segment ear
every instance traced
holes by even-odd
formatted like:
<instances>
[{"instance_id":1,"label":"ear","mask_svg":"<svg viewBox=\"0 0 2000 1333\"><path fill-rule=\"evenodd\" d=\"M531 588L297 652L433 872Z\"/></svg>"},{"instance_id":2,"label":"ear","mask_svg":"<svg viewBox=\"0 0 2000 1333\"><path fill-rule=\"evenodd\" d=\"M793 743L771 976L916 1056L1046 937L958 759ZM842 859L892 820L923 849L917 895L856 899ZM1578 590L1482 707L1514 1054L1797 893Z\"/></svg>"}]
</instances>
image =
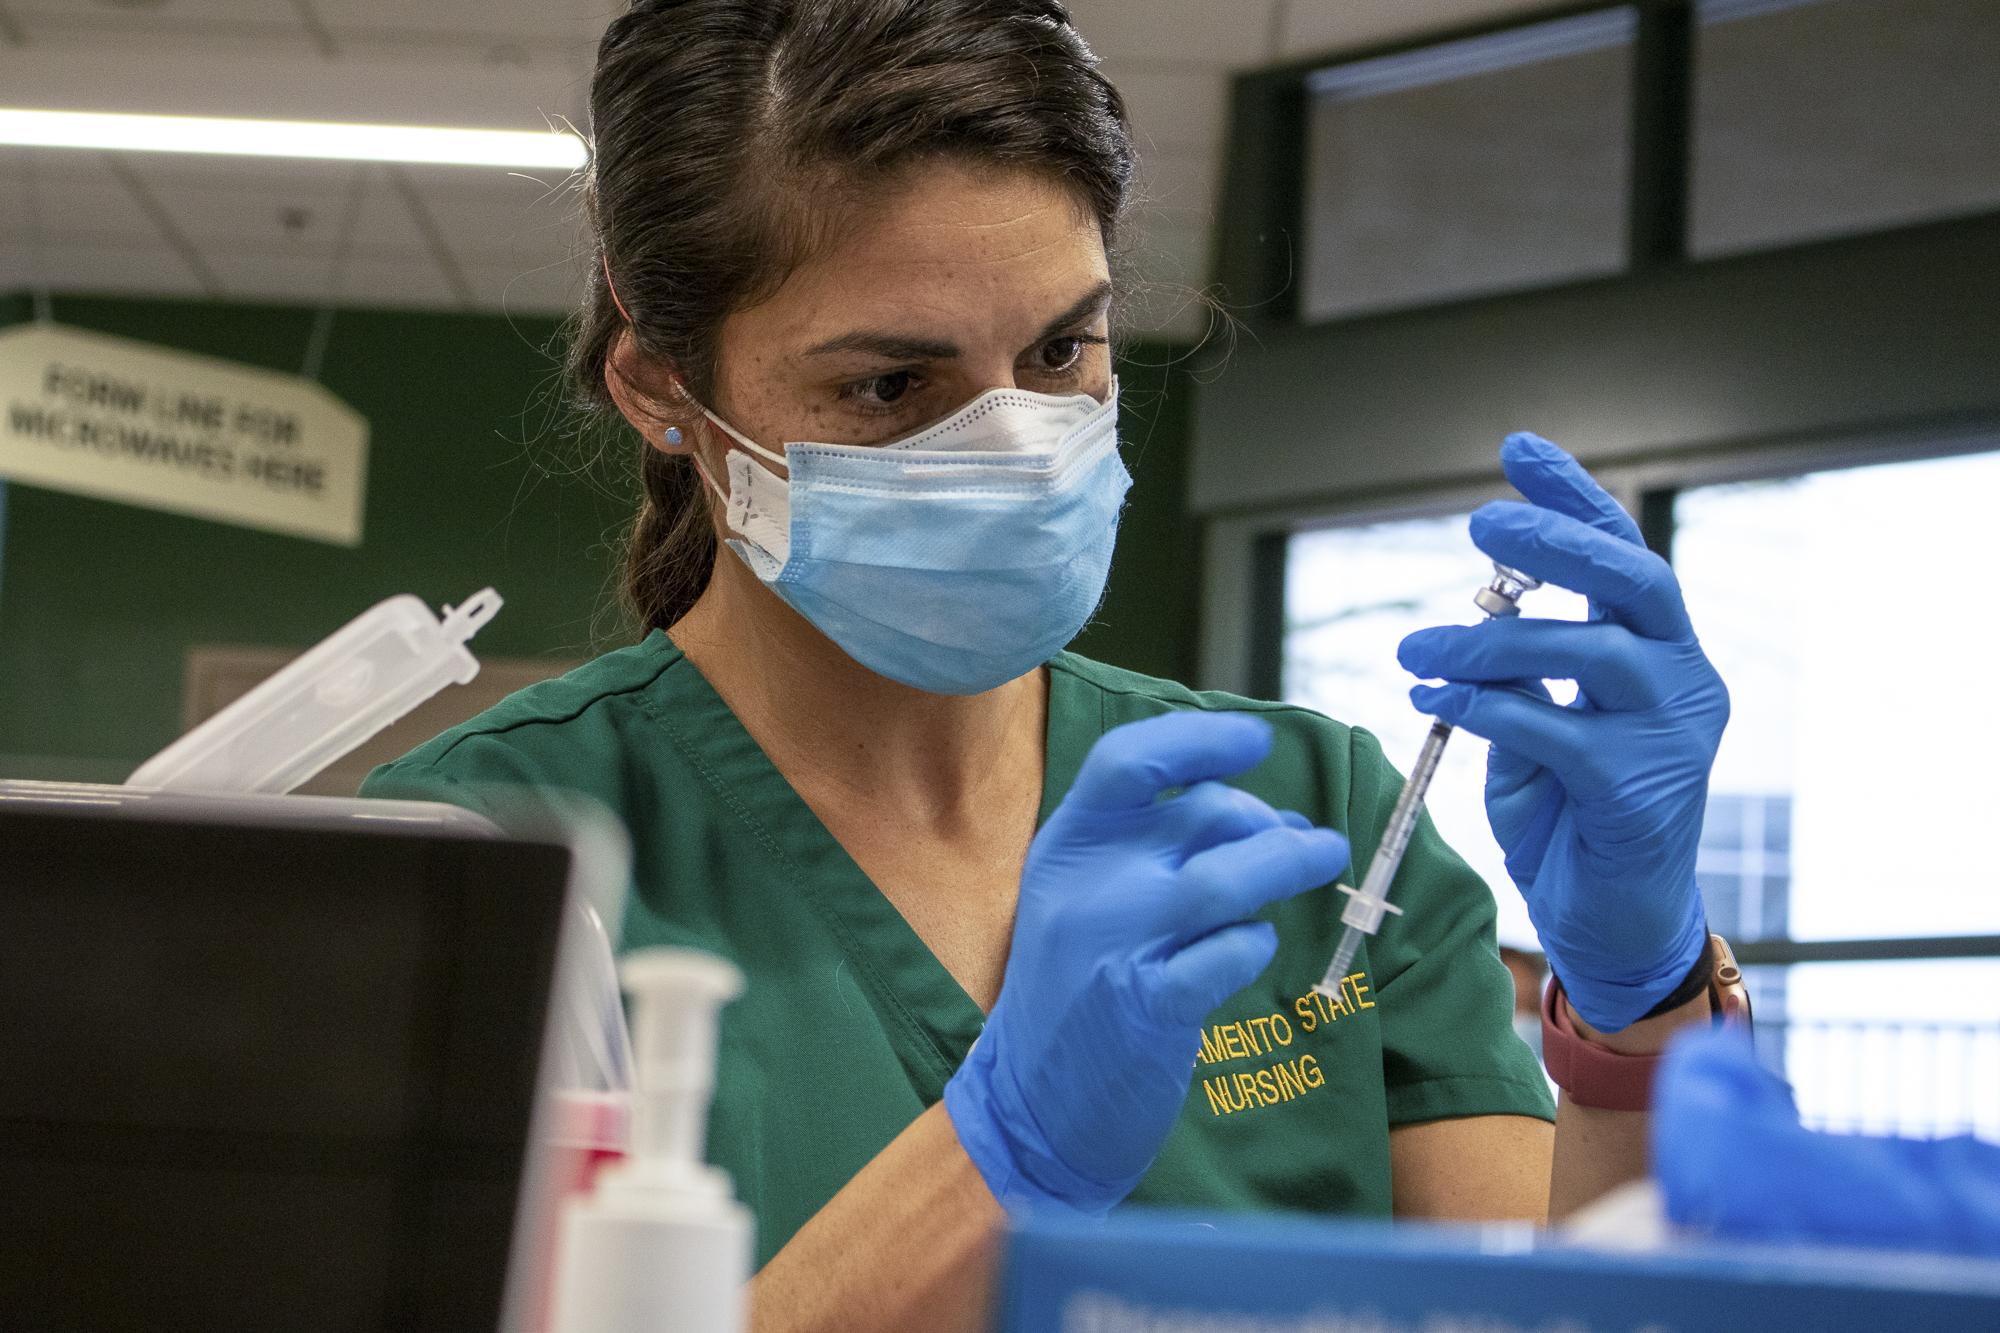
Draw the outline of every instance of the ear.
<instances>
[{"instance_id":1,"label":"ear","mask_svg":"<svg viewBox=\"0 0 2000 1333\"><path fill-rule=\"evenodd\" d=\"M618 409L651 446L669 454L691 454L694 419L700 415L671 364L643 356L628 327L617 334L605 362L605 385Z\"/></svg>"}]
</instances>

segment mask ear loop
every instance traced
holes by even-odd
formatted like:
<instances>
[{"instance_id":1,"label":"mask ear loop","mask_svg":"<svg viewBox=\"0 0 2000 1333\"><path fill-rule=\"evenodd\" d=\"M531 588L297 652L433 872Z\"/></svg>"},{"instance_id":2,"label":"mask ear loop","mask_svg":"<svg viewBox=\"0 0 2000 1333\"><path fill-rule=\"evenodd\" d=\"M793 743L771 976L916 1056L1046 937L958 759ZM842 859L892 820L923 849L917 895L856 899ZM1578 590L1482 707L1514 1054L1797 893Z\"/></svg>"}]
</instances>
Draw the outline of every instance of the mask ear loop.
<instances>
[{"instance_id":1,"label":"mask ear loop","mask_svg":"<svg viewBox=\"0 0 2000 1333\"><path fill-rule=\"evenodd\" d=\"M714 480L703 463L698 454L690 452L689 457L695 468L704 481L723 504L726 510L730 502L730 497Z\"/></svg>"},{"instance_id":2,"label":"mask ear loop","mask_svg":"<svg viewBox=\"0 0 2000 1333\"><path fill-rule=\"evenodd\" d=\"M626 322L628 327L632 327L632 320L617 293L609 265L608 252L601 252L601 263L608 293L619 312ZM666 444L673 445L681 444L683 433L676 427L667 427L662 438ZM695 465L700 466L698 458Z\"/></svg>"},{"instance_id":3,"label":"mask ear loop","mask_svg":"<svg viewBox=\"0 0 2000 1333\"><path fill-rule=\"evenodd\" d=\"M703 414L708 420L751 453L778 466L787 466L787 461L784 455L773 452L760 446L738 431L712 411L704 407Z\"/></svg>"},{"instance_id":4,"label":"mask ear loop","mask_svg":"<svg viewBox=\"0 0 2000 1333\"><path fill-rule=\"evenodd\" d=\"M601 252L602 266L608 291L616 307L629 326L632 322L631 317L618 296L612 278L608 260L608 252Z\"/></svg>"},{"instance_id":5,"label":"mask ear loop","mask_svg":"<svg viewBox=\"0 0 2000 1333\"><path fill-rule=\"evenodd\" d=\"M755 455L781 467L788 465L784 456L761 447L731 426L712 411L703 406L703 415L731 438ZM633 323L631 317L618 296L609 266L608 252L601 252L601 261L608 291L616 307L629 326ZM726 505L730 498L715 482L703 464L698 454L689 453L697 470ZM668 435L668 443L679 443L680 431L670 428Z\"/></svg>"}]
</instances>

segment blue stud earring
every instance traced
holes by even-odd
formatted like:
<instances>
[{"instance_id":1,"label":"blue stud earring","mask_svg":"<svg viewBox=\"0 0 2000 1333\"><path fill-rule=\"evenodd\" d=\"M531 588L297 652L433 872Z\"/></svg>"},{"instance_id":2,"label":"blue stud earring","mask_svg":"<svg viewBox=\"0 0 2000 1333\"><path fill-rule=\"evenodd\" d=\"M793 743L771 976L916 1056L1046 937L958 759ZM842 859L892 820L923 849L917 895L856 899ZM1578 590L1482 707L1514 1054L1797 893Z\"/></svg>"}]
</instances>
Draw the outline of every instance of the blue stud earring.
<instances>
[{"instance_id":1,"label":"blue stud earring","mask_svg":"<svg viewBox=\"0 0 2000 1333\"><path fill-rule=\"evenodd\" d=\"M668 427L664 434L664 443L670 446L682 444L682 433L678 428Z\"/></svg>"}]
</instances>

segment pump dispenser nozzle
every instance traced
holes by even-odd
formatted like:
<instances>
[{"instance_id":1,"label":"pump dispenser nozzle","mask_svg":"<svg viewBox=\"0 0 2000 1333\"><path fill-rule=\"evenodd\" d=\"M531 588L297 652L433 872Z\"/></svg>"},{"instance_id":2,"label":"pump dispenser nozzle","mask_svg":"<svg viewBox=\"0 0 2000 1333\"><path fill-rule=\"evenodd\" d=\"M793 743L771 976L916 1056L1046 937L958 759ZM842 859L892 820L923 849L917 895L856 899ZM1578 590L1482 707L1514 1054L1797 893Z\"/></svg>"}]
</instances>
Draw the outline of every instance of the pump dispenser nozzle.
<instances>
[{"instance_id":1,"label":"pump dispenser nozzle","mask_svg":"<svg viewBox=\"0 0 2000 1333\"><path fill-rule=\"evenodd\" d=\"M734 1333L743 1327L742 1289L750 1274L752 1217L734 1198L728 1174L703 1162L705 1130L715 1077L717 1011L743 989L740 971L719 958L695 950L662 948L630 954L621 967L622 982L633 1002L633 1039L638 1106L631 1156L599 1174L593 1196L572 1204L564 1222L554 1326L557 1333Z\"/></svg>"},{"instance_id":2,"label":"pump dispenser nozzle","mask_svg":"<svg viewBox=\"0 0 2000 1333\"><path fill-rule=\"evenodd\" d=\"M620 968L622 984L633 1000L635 1061L639 1102L631 1159L634 1170L650 1184L710 1175L703 1163L706 1123L715 1077L717 1015L721 1006L741 994L742 975L731 963L695 950L655 949L631 955Z\"/></svg>"}]
</instances>

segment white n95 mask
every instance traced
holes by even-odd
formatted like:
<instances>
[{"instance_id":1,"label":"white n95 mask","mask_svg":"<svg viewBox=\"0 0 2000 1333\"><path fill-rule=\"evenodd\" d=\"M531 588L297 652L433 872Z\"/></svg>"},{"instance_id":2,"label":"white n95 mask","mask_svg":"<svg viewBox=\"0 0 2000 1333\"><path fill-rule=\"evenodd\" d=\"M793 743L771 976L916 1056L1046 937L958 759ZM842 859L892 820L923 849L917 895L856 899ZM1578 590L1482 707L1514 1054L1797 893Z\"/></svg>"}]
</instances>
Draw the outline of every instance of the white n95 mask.
<instances>
[{"instance_id":1,"label":"white n95 mask","mask_svg":"<svg viewBox=\"0 0 2000 1333\"><path fill-rule=\"evenodd\" d=\"M727 453L728 492L701 473L727 506L728 546L761 580L856 660L883 676L934 693L965 695L988 691L1048 661L1074 637L1095 610L1105 588L1122 501L1131 481L1116 448L1117 384L1102 405L1087 394L1053 396L1006 388L987 391L945 420L905 439L874 447L788 441L781 455L755 444L712 412L707 417L749 453ZM786 467L789 481L765 469L751 454Z\"/></svg>"}]
</instances>

